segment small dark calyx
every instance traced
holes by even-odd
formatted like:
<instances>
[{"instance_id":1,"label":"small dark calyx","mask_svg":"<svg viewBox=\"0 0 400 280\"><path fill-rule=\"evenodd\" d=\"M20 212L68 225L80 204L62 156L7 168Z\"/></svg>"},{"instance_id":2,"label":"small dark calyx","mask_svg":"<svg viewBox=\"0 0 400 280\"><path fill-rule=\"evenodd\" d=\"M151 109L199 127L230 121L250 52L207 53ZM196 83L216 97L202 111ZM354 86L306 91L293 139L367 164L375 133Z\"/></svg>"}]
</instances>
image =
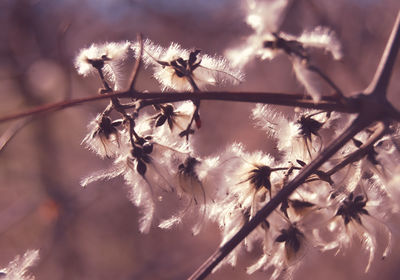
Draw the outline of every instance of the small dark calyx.
<instances>
[{"instance_id":1,"label":"small dark calyx","mask_svg":"<svg viewBox=\"0 0 400 280\"><path fill-rule=\"evenodd\" d=\"M277 49L283 50L287 55L294 55L302 59L308 59L308 55L306 50L303 46L303 44L295 40L287 40L281 37L276 33L272 33L276 40L267 40L263 42L263 46L264 48Z\"/></svg>"},{"instance_id":2,"label":"small dark calyx","mask_svg":"<svg viewBox=\"0 0 400 280\"><path fill-rule=\"evenodd\" d=\"M315 206L315 204L306 201L295 199L285 199L281 204L280 210L282 211L287 218L289 218L287 210L290 206L296 213L299 213L303 211L304 210L309 209Z\"/></svg>"},{"instance_id":3,"label":"small dark calyx","mask_svg":"<svg viewBox=\"0 0 400 280\"><path fill-rule=\"evenodd\" d=\"M146 164L151 163L151 158L149 155L152 153L153 149L153 144L149 142L145 141L143 144L135 145L131 151L131 154L133 158L137 160L136 170L140 175L144 176L147 170L147 168Z\"/></svg>"},{"instance_id":4,"label":"small dark calyx","mask_svg":"<svg viewBox=\"0 0 400 280\"><path fill-rule=\"evenodd\" d=\"M269 166L263 165L265 166L258 166L254 169L250 171L250 174L246 181L249 181L251 185L255 187L258 191L261 187L265 187L270 193L271 189L271 185L270 180L271 169Z\"/></svg>"},{"instance_id":5,"label":"small dark calyx","mask_svg":"<svg viewBox=\"0 0 400 280\"><path fill-rule=\"evenodd\" d=\"M373 164L374 165L378 165L380 164L378 160L377 159L378 154L375 150L373 146L371 146L367 151L366 156L367 160ZM354 144L357 148L360 148L363 144L362 142L356 139L352 139Z\"/></svg>"},{"instance_id":6,"label":"small dark calyx","mask_svg":"<svg viewBox=\"0 0 400 280\"><path fill-rule=\"evenodd\" d=\"M193 178L197 178L197 175L195 171L195 166L199 164L200 162L200 161L193 157L188 156L190 157L186 158L185 162L179 165L178 167L179 173L183 175L192 177Z\"/></svg>"},{"instance_id":7,"label":"small dark calyx","mask_svg":"<svg viewBox=\"0 0 400 280\"><path fill-rule=\"evenodd\" d=\"M111 121L110 117L106 116L103 116L100 123L99 122L99 127L96 133L94 134L103 134L108 140L111 135L116 135L118 132L116 128L118 126L122 123L122 120L117 120L113 122Z\"/></svg>"},{"instance_id":8,"label":"small dark calyx","mask_svg":"<svg viewBox=\"0 0 400 280\"><path fill-rule=\"evenodd\" d=\"M172 104L167 104L165 105L160 105L156 108L160 111L160 113L156 115L153 119L157 120L156 121L155 126L157 127L161 126L167 121L169 128L172 129L174 121L173 120L175 116L176 118L176 113L174 112L174 108Z\"/></svg>"},{"instance_id":9,"label":"small dark calyx","mask_svg":"<svg viewBox=\"0 0 400 280\"><path fill-rule=\"evenodd\" d=\"M169 62L161 61L157 62L163 66L171 66L174 70L176 75L181 78L187 76L191 76L194 70L198 68L200 65L201 61L202 60L198 58L198 56L201 51L199 50L195 50L189 53L189 59L185 60L186 59L180 58L176 59Z\"/></svg>"},{"instance_id":10,"label":"small dark calyx","mask_svg":"<svg viewBox=\"0 0 400 280\"><path fill-rule=\"evenodd\" d=\"M105 61L110 61L111 59L106 55L102 55L101 58L93 59L91 59L87 58L87 62L93 66L95 68L99 70L100 70L104 67Z\"/></svg>"},{"instance_id":11,"label":"small dark calyx","mask_svg":"<svg viewBox=\"0 0 400 280\"><path fill-rule=\"evenodd\" d=\"M365 208L367 201L365 200L363 195L359 195L354 197L353 193L349 193L351 194L344 200L342 204L339 208L336 214L336 216L342 216L343 219L346 226L351 220L354 220L361 225L362 223L361 219L361 215L369 215L368 211Z\"/></svg>"},{"instance_id":12,"label":"small dark calyx","mask_svg":"<svg viewBox=\"0 0 400 280\"><path fill-rule=\"evenodd\" d=\"M310 117L305 116L301 116L300 120L297 121L297 122L300 126L300 134L311 141L311 136L314 135L318 136L318 132L323 125L323 123L319 122L314 119Z\"/></svg>"},{"instance_id":13,"label":"small dark calyx","mask_svg":"<svg viewBox=\"0 0 400 280\"><path fill-rule=\"evenodd\" d=\"M292 224L288 229L283 229L282 228L281 233L275 240L275 242L281 243L285 243L285 248L293 250L294 253L296 253L300 250L301 244L301 240L304 236L304 235L296 226Z\"/></svg>"}]
</instances>

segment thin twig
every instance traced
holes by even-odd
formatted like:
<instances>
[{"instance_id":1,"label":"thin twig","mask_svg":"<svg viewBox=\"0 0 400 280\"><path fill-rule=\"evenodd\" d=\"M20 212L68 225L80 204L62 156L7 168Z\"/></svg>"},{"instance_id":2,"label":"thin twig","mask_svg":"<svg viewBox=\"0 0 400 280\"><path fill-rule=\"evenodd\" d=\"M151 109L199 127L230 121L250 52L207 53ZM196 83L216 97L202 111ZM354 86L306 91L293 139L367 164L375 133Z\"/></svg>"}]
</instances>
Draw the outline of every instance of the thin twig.
<instances>
[{"instance_id":1,"label":"thin twig","mask_svg":"<svg viewBox=\"0 0 400 280\"><path fill-rule=\"evenodd\" d=\"M307 68L311 71L315 72L317 74L327 83L335 90L335 94L342 98L344 97L344 95L340 88L324 73L317 67L313 65L307 65Z\"/></svg>"},{"instance_id":2,"label":"thin twig","mask_svg":"<svg viewBox=\"0 0 400 280\"><path fill-rule=\"evenodd\" d=\"M141 64L143 49L143 41L142 36L140 33L137 35L137 39L139 44L139 53L135 62L134 68L133 68L130 80L128 91L133 91L135 86L135 82L136 82L139 71Z\"/></svg>"},{"instance_id":3,"label":"thin twig","mask_svg":"<svg viewBox=\"0 0 400 280\"><path fill-rule=\"evenodd\" d=\"M355 151L349 155L342 161L325 173L329 176L330 176L337 172L349 164L359 160L365 155L368 153L368 152L378 140L382 138L386 131L387 127L386 123L379 122L374 132L370 137L366 143L365 143Z\"/></svg>"},{"instance_id":4,"label":"thin twig","mask_svg":"<svg viewBox=\"0 0 400 280\"><path fill-rule=\"evenodd\" d=\"M99 92L103 94L104 93L112 92L113 91L106 80L104 76L104 74L102 68L96 68L98 72L100 79L104 87L104 88Z\"/></svg>"},{"instance_id":5,"label":"thin twig","mask_svg":"<svg viewBox=\"0 0 400 280\"><path fill-rule=\"evenodd\" d=\"M23 128L34 118L31 116L27 117L27 118L20 120L14 124L8 127L6 131L1 135L0 140L0 152L3 151L6 146L13 137Z\"/></svg>"},{"instance_id":6,"label":"thin twig","mask_svg":"<svg viewBox=\"0 0 400 280\"><path fill-rule=\"evenodd\" d=\"M192 102L195 107L195 109L187 126L185 130L184 130L179 134L182 136L186 136L186 140L188 141L189 140L189 136L193 130L191 128L192 125L194 120L197 118L198 119L200 118L199 114L200 104L200 100L198 99L191 99ZM187 75L186 78L187 80L190 84L193 90L193 92L200 92L200 90L191 75Z\"/></svg>"}]
</instances>

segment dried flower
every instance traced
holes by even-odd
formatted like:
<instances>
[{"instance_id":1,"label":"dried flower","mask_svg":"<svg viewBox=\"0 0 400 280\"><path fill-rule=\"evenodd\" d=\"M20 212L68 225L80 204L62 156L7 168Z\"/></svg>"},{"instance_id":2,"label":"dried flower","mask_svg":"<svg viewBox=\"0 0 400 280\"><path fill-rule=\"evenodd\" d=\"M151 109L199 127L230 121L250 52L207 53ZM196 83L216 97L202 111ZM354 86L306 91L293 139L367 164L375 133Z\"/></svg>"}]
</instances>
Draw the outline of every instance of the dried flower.
<instances>
[{"instance_id":1,"label":"dried flower","mask_svg":"<svg viewBox=\"0 0 400 280\"><path fill-rule=\"evenodd\" d=\"M156 108L157 112L151 119L155 127L160 127L164 129L161 133L165 135L171 132L180 132L184 130L188 124L195 110L195 105L191 101L187 101L175 106L172 104L166 104L153 106ZM164 130L167 126L169 130Z\"/></svg>"},{"instance_id":2,"label":"dried flower","mask_svg":"<svg viewBox=\"0 0 400 280\"><path fill-rule=\"evenodd\" d=\"M123 42L115 42L100 44L93 44L88 48L82 49L79 53L75 60L75 66L79 74L85 76L97 71L101 71L104 75L108 82L111 82L114 86L114 90L121 89L120 80L118 79L119 69L121 62L126 59L131 42L125 41Z\"/></svg>"},{"instance_id":3,"label":"dried flower","mask_svg":"<svg viewBox=\"0 0 400 280\"><path fill-rule=\"evenodd\" d=\"M286 154L287 161L294 162L299 159L307 161L306 158L312 158L315 152L319 151L322 145L322 139L319 132L322 127L330 127L330 121L335 119L336 117L330 119L330 113L326 113L322 111L302 111L295 114L292 121L275 110L273 106L257 104L252 113L252 117L256 122L256 126L266 131L268 135L273 136L278 142L278 149Z\"/></svg>"},{"instance_id":4,"label":"dried flower","mask_svg":"<svg viewBox=\"0 0 400 280\"><path fill-rule=\"evenodd\" d=\"M313 31L308 31L303 33L299 36L295 36L282 32L278 32L287 5L289 1L285 0L280 0L265 2L260 2L252 0L247 2L247 24L252 27L253 33L249 35L245 43L226 51L226 55L234 66L238 66L242 67L256 57L263 59L273 59L280 53L285 53L290 57L296 77L315 101L319 101L322 96L319 83L321 79L321 74L309 67L309 62L310 58L308 48L318 48L331 53L335 59L341 59L342 56L341 45L334 32L326 27L317 26Z\"/></svg>"},{"instance_id":5,"label":"dried flower","mask_svg":"<svg viewBox=\"0 0 400 280\"><path fill-rule=\"evenodd\" d=\"M116 156L120 148L121 143L121 136L119 131L117 127L121 126L123 121L119 120L112 121L110 117L100 114L88 125L90 131L83 140L81 144L85 144L87 148L93 151L103 158L106 157L112 157Z\"/></svg>"},{"instance_id":6,"label":"dried flower","mask_svg":"<svg viewBox=\"0 0 400 280\"><path fill-rule=\"evenodd\" d=\"M143 59L146 65L153 65L154 76L162 86L163 90L171 89L178 91L193 91L202 90L211 85L215 86L225 83L231 83L235 84L240 82L243 76L239 71L233 70L223 58L217 57L212 57L208 55L202 55L200 50L189 51L181 48L181 46L173 42L169 47L165 49L155 44L149 40L144 41ZM133 48L138 49L137 45Z\"/></svg>"},{"instance_id":7,"label":"dried flower","mask_svg":"<svg viewBox=\"0 0 400 280\"><path fill-rule=\"evenodd\" d=\"M177 194L181 201L183 202L184 208L170 218L167 219L161 222L159 226L161 228L168 229L177 224L181 223L185 217L189 217L192 224L192 231L193 235L197 235L200 231L205 221L209 216L213 202L213 197L215 197L215 189L217 186L216 181L221 174L218 157L212 157L201 159L188 155L178 166L176 189Z\"/></svg>"},{"instance_id":8,"label":"dried flower","mask_svg":"<svg viewBox=\"0 0 400 280\"><path fill-rule=\"evenodd\" d=\"M264 243L264 255L253 265L247 268L247 273L251 274L260 269L266 270L272 269L272 273L269 279L276 280L279 276L284 275L291 278L294 271L299 267L301 256L304 255L306 244L306 239L301 226L295 223L290 223L279 230L272 244L270 243L268 248Z\"/></svg>"},{"instance_id":9,"label":"dried flower","mask_svg":"<svg viewBox=\"0 0 400 280\"><path fill-rule=\"evenodd\" d=\"M352 242L356 239L360 240L364 250L368 252L369 258L365 270L366 273L369 269L376 253L377 243L377 234L380 232L386 234L387 242L382 258L388 256L391 243L391 232L389 228L382 220L376 217L382 216L383 212L379 210L384 200L384 196L375 190L370 189L368 193L368 197L364 194L355 195L352 191L347 197L343 194L336 194L331 209L336 209L327 226L328 231L323 231L323 229L314 229L314 234L316 238L321 245L321 251L336 249L336 253L351 246ZM331 241L325 241L321 236L321 232L326 237L330 235Z\"/></svg>"},{"instance_id":10,"label":"dried flower","mask_svg":"<svg viewBox=\"0 0 400 280\"><path fill-rule=\"evenodd\" d=\"M245 9L247 14L246 23L251 26L254 32L248 36L245 43L239 45L226 51L225 54L234 67L244 67L245 65L256 57L260 57L262 59L271 59L275 56L275 52L273 50L264 48L262 43L266 40L274 38L273 37L272 33L278 30L284 18L284 14L289 0L265 1L261 1L247 0Z\"/></svg>"}]
</instances>

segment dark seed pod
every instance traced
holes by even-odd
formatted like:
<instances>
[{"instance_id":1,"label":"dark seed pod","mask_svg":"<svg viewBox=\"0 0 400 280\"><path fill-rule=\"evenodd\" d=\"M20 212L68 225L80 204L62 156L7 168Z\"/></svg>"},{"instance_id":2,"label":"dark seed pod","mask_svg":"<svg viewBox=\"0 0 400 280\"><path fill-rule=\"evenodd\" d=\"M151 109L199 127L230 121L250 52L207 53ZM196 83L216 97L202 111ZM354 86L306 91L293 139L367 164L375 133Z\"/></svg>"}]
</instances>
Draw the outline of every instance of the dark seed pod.
<instances>
[{"instance_id":1,"label":"dark seed pod","mask_svg":"<svg viewBox=\"0 0 400 280\"><path fill-rule=\"evenodd\" d=\"M200 50L196 50L191 52L190 53L188 61L189 65L193 65L196 62L198 54L202 51Z\"/></svg>"},{"instance_id":2,"label":"dark seed pod","mask_svg":"<svg viewBox=\"0 0 400 280\"><path fill-rule=\"evenodd\" d=\"M302 209L309 208L314 206L314 204L306 201L303 201L295 199L296 200L290 200L290 203L293 208L298 209Z\"/></svg>"},{"instance_id":3,"label":"dark seed pod","mask_svg":"<svg viewBox=\"0 0 400 280\"><path fill-rule=\"evenodd\" d=\"M177 76L181 78L185 76L185 75L182 71L175 69L175 72Z\"/></svg>"},{"instance_id":4,"label":"dark seed pod","mask_svg":"<svg viewBox=\"0 0 400 280\"><path fill-rule=\"evenodd\" d=\"M265 230L269 230L270 228L270 223L266 220L265 220L261 223L261 227Z\"/></svg>"},{"instance_id":5,"label":"dark seed pod","mask_svg":"<svg viewBox=\"0 0 400 280\"><path fill-rule=\"evenodd\" d=\"M155 126L158 127L163 125L167 119L167 116L165 115L160 115L158 118L156 123Z\"/></svg>"},{"instance_id":6,"label":"dark seed pod","mask_svg":"<svg viewBox=\"0 0 400 280\"><path fill-rule=\"evenodd\" d=\"M138 160L137 163L136 169L139 174L143 176L145 175L147 168L146 164L140 160Z\"/></svg>"},{"instance_id":7,"label":"dark seed pod","mask_svg":"<svg viewBox=\"0 0 400 280\"><path fill-rule=\"evenodd\" d=\"M186 68L187 64L185 60L181 58L178 58L177 61L179 64L185 68Z\"/></svg>"},{"instance_id":8,"label":"dark seed pod","mask_svg":"<svg viewBox=\"0 0 400 280\"><path fill-rule=\"evenodd\" d=\"M157 64L158 63L164 67L166 66L170 66L171 65L167 62L157 60Z\"/></svg>"},{"instance_id":9,"label":"dark seed pod","mask_svg":"<svg viewBox=\"0 0 400 280\"><path fill-rule=\"evenodd\" d=\"M332 184L334 183L331 177L327 173L320 170L317 170L313 173L318 176L320 180L324 181L330 184L330 185L334 185Z\"/></svg>"},{"instance_id":10,"label":"dark seed pod","mask_svg":"<svg viewBox=\"0 0 400 280\"><path fill-rule=\"evenodd\" d=\"M194 116L196 117L194 118L197 129L200 129L202 125L202 122L200 117L198 114Z\"/></svg>"},{"instance_id":11,"label":"dark seed pod","mask_svg":"<svg viewBox=\"0 0 400 280\"><path fill-rule=\"evenodd\" d=\"M305 162L298 159L297 160L296 159L297 163L303 167L307 164Z\"/></svg>"},{"instance_id":12,"label":"dark seed pod","mask_svg":"<svg viewBox=\"0 0 400 280\"><path fill-rule=\"evenodd\" d=\"M343 219L346 226L350 221L355 220L358 224L362 225L362 221L361 219L362 215L369 215L368 211L364 208L366 206L367 202L363 195L359 195L355 197L353 193L350 193L348 197L343 201L341 206L339 208L336 213L336 216L342 216Z\"/></svg>"},{"instance_id":13,"label":"dark seed pod","mask_svg":"<svg viewBox=\"0 0 400 280\"><path fill-rule=\"evenodd\" d=\"M144 153L148 154L152 153L153 149L153 144L148 142L147 142L143 144L143 149Z\"/></svg>"},{"instance_id":14,"label":"dark seed pod","mask_svg":"<svg viewBox=\"0 0 400 280\"><path fill-rule=\"evenodd\" d=\"M178 63L177 65L177 60L174 60L170 62L171 63L169 64L175 68L179 67Z\"/></svg>"},{"instance_id":15,"label":"dark seed pod","mask_svg":"<svg viewBox=\"0 0 400 280\"><path fill-rule=\"evenodd\" d=\"M91 64L94 68L98 69L102 69L104 66L104 60L100 59L87 59L87 62Z\"/></svg>"},{"instance_id":16,"label":"dark seed pod","mask_svg":"<svg viewBox=\"0 0 400 280\"><path fill-rule=\"evenodd\" d=\"M263 187L270 191L271 189L270 176L271 172L271 168L268 166L262 165L264 166L257 166L255 169L251 170L248 179L245 181L249 181L257 190Z\"/></svg>"},{"instance_id":17,"label":"dark seed pod","mask_svg":"<svg viewBox=\"0 0 400 280\"><path fill-rule=\"evenodd\" d=\"M174 107L171 105L169 104L164 107L163 108L164 115L169 116L171 116L172 115L174 111Z\"/></svg>"},{"instance_id":18,"label":"dark seed pod","mask_svg":"<svg viewBox=\"0 0 400 280\"><path fill-rule=\"evenodd\" d=\"M353 138L352 140L354 145L359 148L360 147L361 147L363 143L362 142L358 140Z\"/></svg>"},{"instance_id":19,"label":"dark seed pod","mask_svg":"<svg viewBox=\"0 0 400 280\"><path fill-rule=\"evenodd\" d=\"M135 146L131 151L131 155L135 158L141 158L143 153L143 152L142 148Z\"/></svg>"},{"instance_id":20,"label":"dark seed pod","mask_svg":"<svg viewBox=\"0 0 400 280\"><path fill-rule=\"evenodd\" d=\"M276 242L280 243L285 242L286 242L287 238L286 233L287 232L283 233L276 238L275 241Z\"/></svg>"},{"instance_id":21,"label":"dark seed pod","mask_svg":"<svg viewBox=\"0 0 400 280\"><path fill-rule=\"evenodd\" d=\"M273 41L264 41L263 43L263 47L266 48L274 48L275 46L275 42Z\"/></svg>"},{"instance_id":22,"label":"dark seed pod","mask_svg":"<svg viewBox=\"0 0 400 280\"><path fill-rule=\"evenodd\" d=\"M283 229L282 228L281 233L275 240L275 242L281 243L285 243L285 247L288 259L290 257L289 252L291 251L295 253L296 253L300 250L301 244L301 240L304 236L302 232L298 230L295 226L291 225L288 229Z\"/></svg>"},{"instance_id":23,"label":"dark seed pod","mask_svg":"<svg viewBox=\"0 0 400 280\"><path fill-rule=\"evenodd\" d=\"M297 121L297 122L300 126L300 134L307 138L307 139L311 140L311 136L312 134L318 136L318 132L321 128L323 125L324 124L310 117L305 116L301 116L300 120Z\"/></svg>"},{"instance_id":24,"label":"dark seed pod","mask_svg":"<svg viewBox=\"0 0 400 280\"><path fill-rule=\"evenodd\" d=\"M290 238L290 241L288 241L286 246L290 246L296 254L300 249L301 244L299 238L298 240L297 236L293 236L291 240Z\"/></svg>"},{"instance_id":25,"label":"dark seed pod","mask_svg":"<svg viewBox=\"0 0 400 280\"><path fill-rule=\"evenodd\" d=\"M185 130L179 133L180 138L181 137L184 137L190 135L190 134L194 134L195 131L192 129L188 129L190 130Z\"/></svg>"},{"instance_id":26,"label":"dark seed pod","mask_svg":"<svg viewBox=\"0 0 400 280\"><path fill-rule=\"evenodd\" d=\"M136 143L142 146L142 145L146 142L144 138L140 138L138 139L137 139Z\"/></svg>"},{"instance_id":27,"label":"dark seed pod","mask_svg":"<svg viewBox=\"0 0 400 280\"><path fill-rule=\"evenodd\" d=\"M280 210L282 211L287 218L289 218L287 211L287 210L289 207L288 199L285 199L281 204Z\"/></svg>"}]
</instances>

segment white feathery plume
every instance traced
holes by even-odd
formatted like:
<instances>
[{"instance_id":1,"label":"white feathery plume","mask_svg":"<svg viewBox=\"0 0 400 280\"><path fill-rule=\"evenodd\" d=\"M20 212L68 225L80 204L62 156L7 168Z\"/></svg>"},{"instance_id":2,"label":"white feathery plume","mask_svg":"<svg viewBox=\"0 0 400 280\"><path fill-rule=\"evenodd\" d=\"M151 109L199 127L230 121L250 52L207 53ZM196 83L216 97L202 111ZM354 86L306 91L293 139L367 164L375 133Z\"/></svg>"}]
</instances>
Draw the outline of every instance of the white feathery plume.
<instances>
[{"instance_id":1,"label":"white feathery plume","mask_svg":"<svg viewBox=\"0 0 400 280\"><path fill-rule=\"evenodd\" d=\"M333 58L336 60L340 60L343 56L341 43L336 36L335 32L327 27L317 26L314 30L310 31L306 31L301 34L297 39L297 41L301 42L305 48L310 47L322 49L332 54Z\"/></svg>"},{"instance_id":2,"label":"white feathery plume","mask_svg":"<svg viewBox=\"0 0 400 280\"><path fill-rule=\"evenodd\" d=\"M217 86L229 83L236 84L242 81L243 75L240 71L232 68L224 58L202 54L200 50L191 51L184 49L177 43L171 43L168 48L163 48L146 39L144 43L143 48L143 60L146 66L153 65L154 76L161 85L163 90L190 91L197 90L195 87L203 91L208 86ZM137 55L139 47L137 43L133 48Z\"/></svg>"},{"instance_id":3,"label":"white feathery plume","mask_svg":"<svg viewBox=\"0 0 400 280\"><path fill-rule=\"evenodd\" d=\"M321 84L320 77L313 71L308 68L308 62L301 58L297 57L292 58L293 69L297 79L304 87L307 93L311 96L313 100L317 102L321 100L322 95L321 88Z\"/></svg>"},{"instance_id":4,"label":"white feathery plume","mask_svg":"<svg viewBox=\"0 0 400 280\"><path fill-rule=\"evenodd\" d=\"M35 280L35 276L27 275L27 271L29 267L31 267L35 265L39 259L39 250L27 250L23 256L16 256L15 259L8 264L6 268L0 269L0 279L5 280Z\"/></svg>"},{"instance_id":5,"label":"white feathery plume","mask_svg":"<svg viewBox=\"0 0 400 280\"><path fill-rule=\"evenodd\" d=\"M75 60L75 66L77 70L80 75L86 76L92 73L96 72L96 67L99 67L103 72L107 81L111 82L114 86L114 90L119 90L121 86L119 76L118 76L121 63L127 58L129 48L131 44L129 41L125 41L121 42L109 42L101 44L93 44L87 48L81 49L78 55Z\"/></svg>"},{"instance_id":6,"label":"white feathery plume","mask_svg":"<svg viewBox=\"0 0 400 280\"><path fill-rule=\"evenodd\" d=\"M101 114L99 114L94 120L90 122L88 126L89 132L81 142L90 150L94 152L102 158L108 157L108 158L116 156L121 148L120 146L125 144L122 140L123 137L117 127L122 124L122 120L119 120L112 122L110 118Z\"/></svg>"},{"instance_id":7,"label":"white feathery plume","mask_svg":"<svg viewBox=\"0 0 400 280\"><path fill-rule=\"evenodd\" d=\"M272 33L277 32L284 18L284 14L286 10L289 0L260 1L248 0L245 8L247 16L246 19L246 23L255 31L247 37L246 42L239 44L232 48L226 49L225 54L234 67L244 67L245 65L256 57L260 57L262 59L273 59L276 55L277 51L267 48L262 47L265 40L270 40L274 39Z\"/></svg>"}]
</instances>

